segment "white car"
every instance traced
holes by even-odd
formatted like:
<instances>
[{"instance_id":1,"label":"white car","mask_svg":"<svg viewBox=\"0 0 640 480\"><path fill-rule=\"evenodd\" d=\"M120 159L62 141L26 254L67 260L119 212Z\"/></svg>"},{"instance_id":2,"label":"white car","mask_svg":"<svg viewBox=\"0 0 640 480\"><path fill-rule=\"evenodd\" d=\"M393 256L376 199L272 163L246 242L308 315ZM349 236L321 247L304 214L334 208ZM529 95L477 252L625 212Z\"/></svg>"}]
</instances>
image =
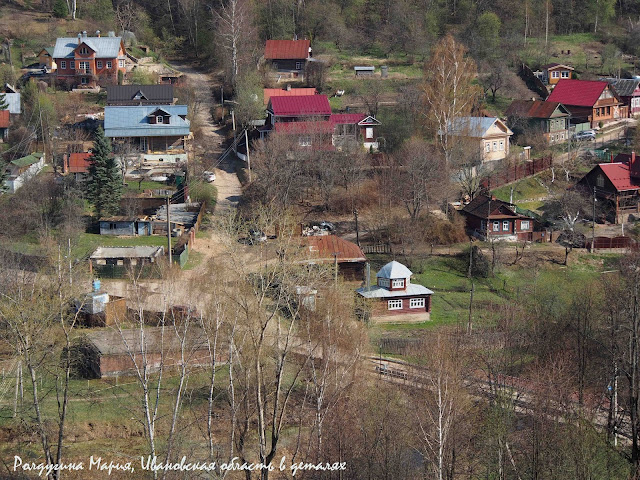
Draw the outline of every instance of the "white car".
<instances>
[{"instance_id":1,"label":"white car","mask_svg":"<svg viewBox=\"0 0 640 480\"><path fill-rule=\"evenodd\" d=\"M203 174L203 178L206 179L204 180L210 183L214 182L216 180L216 176L215 173L209 171L205 171Z\"/></svg>"},{"instance_id":2,"label":"white car","mask_svg":"<svg viewBox=\"0 0 640 480\"><path fill-rule=\"evenodd\" d=\"M595 140L596 138L596 132L593 130L585 130L577 132L574 136L574 138L578 140Z\"/></svg>"}]
</instances>

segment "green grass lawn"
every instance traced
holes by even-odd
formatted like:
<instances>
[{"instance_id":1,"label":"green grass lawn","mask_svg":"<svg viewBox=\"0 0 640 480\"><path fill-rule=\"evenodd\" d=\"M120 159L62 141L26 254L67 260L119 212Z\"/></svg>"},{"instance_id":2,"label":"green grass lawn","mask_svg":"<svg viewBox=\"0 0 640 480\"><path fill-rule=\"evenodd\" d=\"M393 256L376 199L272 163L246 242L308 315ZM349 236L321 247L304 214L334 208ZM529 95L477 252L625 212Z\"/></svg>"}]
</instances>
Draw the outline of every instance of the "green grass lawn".
<instances>
[{"instance_id":1,"label":"green grass lawn","mask_svg":"<svg viewBox=\"0 0 640 480\"><path fill-rule=\"evenodd\" d=\"M183 270L190 270L195 268L202 263L204 256L202 253L190 250L188 260L185 265L184 264Z\"/></svg>"},{"instance_id":2,"label":"green grass lawn","mask_svg":"<svg viewBox=\"0 0 640 480\"><path fill-rule=\"evenodd\" d=\"M536 180L536 176L532 176L523 179L517 182L494 189L492 192L498 199L509 202L511 189L513 187L513 200L518 206L522 206L518 202L522 200L531 200L546 196L548 196L548 190Z\"/></svg>"},{"instance_id":3,"label":"green grass lawn","mask_svg":"<svg viewBox=\"0 0 640 480\"><path fill-rule=\"evenodd\" d=\"M173 188L172 186L168 186L165 182L158 182L149 180L145 180L140 183L136 181L131 181L126 185L125 190L126 192L140 193L146 190L169 189Z\"/></svg>"}]
</instances>

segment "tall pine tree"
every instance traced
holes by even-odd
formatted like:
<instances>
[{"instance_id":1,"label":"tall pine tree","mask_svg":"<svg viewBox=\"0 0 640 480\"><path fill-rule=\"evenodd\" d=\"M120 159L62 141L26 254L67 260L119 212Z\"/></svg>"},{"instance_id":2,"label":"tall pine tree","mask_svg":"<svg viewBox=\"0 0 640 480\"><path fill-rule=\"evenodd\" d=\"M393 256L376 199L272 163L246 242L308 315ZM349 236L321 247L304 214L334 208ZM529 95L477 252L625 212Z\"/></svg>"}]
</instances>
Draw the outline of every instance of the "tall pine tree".
<instances>
[{"instance_id":1,"label":"tall pine tree","mask_svg":"<svg viewBox=\"0 0 640 480\"><path fill-rule=\"evenodd\" d=\"M115 159L111 153L111 145L110 141L104 134L103 128L98 128L93 147L93 152L90 158L91 164L89 168L89 179L86 184L86 191L88 199L93 205L98 216L109 215L114 215L118 213L123 184L120 169Z\"/></svg>"},{"instance_id":2,"label":"tall pine tree","mask_svg":"<svg viewBox=\"0 0 640 480\"><path fill-rule=\"evenodd\" d=\"M7 110L9 107L8 102L7 104L6 96L4 93L0 93L0 110Z\"/></svg>"}]
</instances>

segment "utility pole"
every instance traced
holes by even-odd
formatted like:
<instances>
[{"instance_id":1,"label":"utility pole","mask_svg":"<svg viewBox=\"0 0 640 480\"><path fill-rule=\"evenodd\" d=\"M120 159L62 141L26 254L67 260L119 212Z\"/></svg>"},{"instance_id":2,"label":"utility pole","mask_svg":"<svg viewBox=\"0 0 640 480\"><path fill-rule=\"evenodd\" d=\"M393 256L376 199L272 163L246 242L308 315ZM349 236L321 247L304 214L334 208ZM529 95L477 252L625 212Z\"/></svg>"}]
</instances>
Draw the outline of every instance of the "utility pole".
<instances>
[{"instance_id":1,"label":"utility pole","mask_svg":"<svg viewBox=\"0 0 640 480\"><path fill-rule=\"evenodd\" d=\"M166 200L167 216L167 232L168 246L169 264L170 268L172 265L172 256L171 239L171 235L170 212L170 196L167 196Z\"/></svg>"},{"instance_id":2,"label":"utility pole","mask_svg":"<svg viewBox=\"0 0 640 480\"><path fill-rule=\"evenodd\" d=\"M359 235L358 213L359 212L355 208L353 212L355 217L356 238L357 241L356 242L358 246L360 246Z\"/></svg>"},{"instance_id":3,"label":"utility pole","mask_svg":"<svg viewBox=\"0 0 640 480\"><path fill-rule=\"evenodd\" d=\"M245 130L245 134L246 152L247 156L248 170L249 182L253 181L252 180L251 168L250 157L249 148L248 133L246 128Z\"/></svg>"},{"instance_id":4,"label":"utility pole","mask_svg":"<svg viewBox=\"0 0 640 480\"><path fill-rule=\"evenodd\" d=\"M234 110L231 110L232 122L232 126L234 134L233 147L234 145L234 153L238 154L237 153L237 150L236 127Z\"/></svg>"},{"instance_id":5,"label":"utility pole","mask_svg":"<svg viewBox=\"0 0 640 480\"><path fill-rule=\"evenodd\" d=\"M595 228L596 206L596 188L594 185L593 194L593 209L592 230L592 239L591 252L592 254L595 250Z\"/></svg>"}]
</instances>

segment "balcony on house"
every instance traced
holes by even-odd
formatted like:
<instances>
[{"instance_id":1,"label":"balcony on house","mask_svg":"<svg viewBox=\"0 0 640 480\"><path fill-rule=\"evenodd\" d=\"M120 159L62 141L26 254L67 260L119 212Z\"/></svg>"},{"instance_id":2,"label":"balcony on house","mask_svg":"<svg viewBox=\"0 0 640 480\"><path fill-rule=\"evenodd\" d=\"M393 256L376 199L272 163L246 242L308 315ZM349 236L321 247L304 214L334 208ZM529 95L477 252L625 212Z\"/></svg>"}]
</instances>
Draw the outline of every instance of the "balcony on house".
<instances>
[{"instance_id":1,"label":"balcony on house","mask_svg":"<svg viewBox=\"0 0 640 480\"><path fill-rule=\"evenodd\" d=\"M76 75L90 75L93 73L91 69L92 68L76 68Z\"/></svg>"}]
</instances>

